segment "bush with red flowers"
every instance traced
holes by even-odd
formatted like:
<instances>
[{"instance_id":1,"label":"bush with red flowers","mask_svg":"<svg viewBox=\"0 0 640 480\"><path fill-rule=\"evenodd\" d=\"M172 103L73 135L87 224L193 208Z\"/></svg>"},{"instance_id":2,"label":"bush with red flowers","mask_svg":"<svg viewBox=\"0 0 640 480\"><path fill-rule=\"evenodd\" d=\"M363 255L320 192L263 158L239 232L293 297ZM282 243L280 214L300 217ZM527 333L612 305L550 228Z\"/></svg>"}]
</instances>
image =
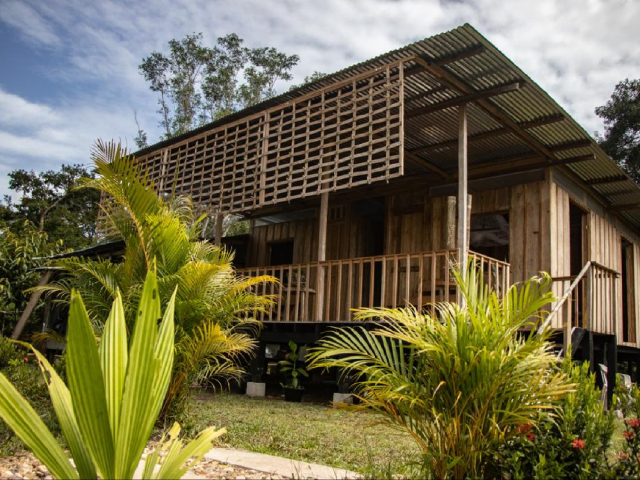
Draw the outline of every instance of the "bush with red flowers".
<instances>
[{"instance_id":1,"label":"bush with red flowers","mask_svg":"<svg viewBox=\"0 0 640 480\"><path fill-rule=\"evenodd\" d=\"M541 414L538 423L533 425L529 423L516 426L514 430L515 435L507 442L497 461L498 468L493 476L511 480L522 479L576 479L599 478L610 472L606 453L611 444L614 427L613 413L606 412L600 399L601 391L595 386L595 376L589 372L589 364L577 365L565 360L561 367L576 386L574 392L566 395L562 405L553 414Z\"/></svg>"},{"instance_id":2,"label":"bush with red flowers","mask_svg":"<svg viewBox=\"0 0 640 480\"><path fill-rule=\"evenodd\" d=\"M633 385L631 389L624 392L624 405L621 404L621 389L617 387L617 395L614 399L614 405L627 416L624 421L625 431L623 432L624 442L622 449L618 454L618 461L616 465L615 472L617 478L640 478L640 390L637 385Z\"/></svg>"}]
</instances>

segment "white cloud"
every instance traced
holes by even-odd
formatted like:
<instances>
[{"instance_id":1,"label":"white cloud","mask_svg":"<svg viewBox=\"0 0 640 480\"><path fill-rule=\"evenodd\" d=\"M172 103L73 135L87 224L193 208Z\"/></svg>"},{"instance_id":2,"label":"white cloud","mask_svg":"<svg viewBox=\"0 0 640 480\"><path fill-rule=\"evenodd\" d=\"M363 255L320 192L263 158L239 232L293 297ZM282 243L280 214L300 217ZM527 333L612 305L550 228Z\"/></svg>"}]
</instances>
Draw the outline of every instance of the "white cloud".
<instances>
[{"instance_id":1,"label":"white cloud","mask_svg":"<svg viewBox=\"0 0 640 480\"><path fill-rule=\"evenodd\" d=\"M5 0L0 5L0 19L13 27L19 31L27 38L39 44L49 46L55 46L61 43L59 38L47 20L40 15L36 10L25 3L17 0Z\"/></svg>"},{"instance_id":2,"label":"white cloud","mask_svg":"<svg viewBox=\"0 0 640 480\"><path fill-rule=\"evenodd\" d=\"M335 0L315 1L283 0L266 2L261 0L176 0L89 2L82 0L5 0L0 3L0 20L33 44L54 52L63 60L57 69L46 72L63 89L47 101L21 98L12 93L0 90L0 131L7 144L0 143L0 177L3 166L28 163L48 169L57 162L86 162L95 137L131 139L135 132L133 109L153 142L159 137L156 100L136 68L142 57L154 50L164 50L169 39L200 31L211 46L218 37L235 31L251 46L273 46L288 53L299 53L301 61L294 71L296 84L313 71L331 72L467 22L472 24L573 115L590 133L603 127L593 108L606 102L617 82L627 77L637 78L640 66L637 20L640 16L640 2L629 0L510 0L443 1L435 0ZM0 193L6 191L0 180Z\"/></svg>"}]
</instances>

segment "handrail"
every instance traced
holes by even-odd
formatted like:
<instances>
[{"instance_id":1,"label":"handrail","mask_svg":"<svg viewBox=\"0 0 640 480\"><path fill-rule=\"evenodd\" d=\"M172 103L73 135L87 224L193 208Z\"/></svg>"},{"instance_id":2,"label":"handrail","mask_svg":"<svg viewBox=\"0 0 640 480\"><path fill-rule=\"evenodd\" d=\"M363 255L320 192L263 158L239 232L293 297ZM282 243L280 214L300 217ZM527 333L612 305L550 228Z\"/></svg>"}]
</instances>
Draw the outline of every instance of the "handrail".
<instances>
[{"instance_id":1,"label":"handrail","mask_svg":"<svg viewBox=\"0 0 640 480\"><path fill-rule=\"evenodd\" d=\"M595 262L587 261L587 262L566 291L561 299L550 313L547 318L538 329L538 334L541 334L544 330L551 322L555 316L570 296L573 291Z\"/></svg>"},{"instance_id":2,"label":"handrail","mask_svg":"<svg viewBox=\"0 0 640 480\"><path fill-rule=\"evenodd\" d=\"M578 275L573 278L572 276L558 277L553 280L567 280L574 279L559 301L542 324L538 329L539 334L548 326L558 313L565 303L571 296L573 292L585 276L586 276L590 269L595 268L618 278L621 274L615 270L605 266L598 262L592 260L588 260Z\"/></svg>"},{"instance_id":3,"label":"handrail","mask_svg":"<svg viewBox=\"0 0 640 480\"><path fill-rule=\"evenodd\" d=\"M237 273L244 276L271 275L279 279L279 283L256 287L258 292L272 295L276 302L269 311L260 313L260 320L277 321L351 321L353 309L381 307L395 308L409 304L418 306L456 299L457 288L451 275L450 268L457 258L458 250L449 249L426 252L378 255L374 256L285 265L238 268ZM469 251L471 257L476 259L484 273L487 287L506 292L510 281L510 265L505 262Z\"/></svg>"}]
</instances>

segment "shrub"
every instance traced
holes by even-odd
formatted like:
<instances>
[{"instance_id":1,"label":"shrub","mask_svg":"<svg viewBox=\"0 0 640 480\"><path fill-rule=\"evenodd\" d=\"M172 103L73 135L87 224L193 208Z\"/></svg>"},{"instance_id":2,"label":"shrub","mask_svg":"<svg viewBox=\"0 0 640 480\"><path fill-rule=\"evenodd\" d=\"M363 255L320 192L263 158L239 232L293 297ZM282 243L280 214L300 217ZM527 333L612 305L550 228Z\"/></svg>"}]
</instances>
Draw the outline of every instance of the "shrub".
<instances>
[{"instance_id":1,"label":"shrub","mask_svg":"<svg viewBox=\"0 0 640 480\"><path fill-rule=\"evenodd\" d=\"M311 355L311 367L337 367L342 373L356 377L355 390L361 404L350 407L375 413L386 423L409 432L424 454L425 475L437 478L478 478L490 474L489 468L505 439L517 435L516 426L538 421L538 411L553 409L571 388L564 373L555 368L556 359L547 340L549 334L519 336L517 331L534 326L540 311L553 298L549 292L550 278L546 275L509 288L504 297L487 290L480 271L471 263L464 281L459 271L454 271L456 282L465 301L465 306L453 303L441 303L423 313L414 308L360 310L358 319L385 320L369 331L362 327L340 328L323 338Z\"/></svg>"},{"instance_id":2,"label":"shrub","mask_svg":"<svg viewBox=\"0 0 640 480\"><path fill-rule=\"evenodd\" d=\"M617 388L617 394L614 398L614 404L623 412L625 429L623 433L624 443L621 451L617 452L618 461L615 467L616 476L619 478L640 478L640 389L637 384L633 384L630 390L625 387Z\"/></svg>"},{"instance_id":3,"label":"shrub","mask_svg":"<svg viewBox=\"0 0 640 480\"><path fill-rule=\"evenodd\" d=\"M20 351L12 341L0 335L0 371L12 384L16 385L18 391L30 404L47 427L58 438L60 430L51 401L47 393L42 375L37 366L26 355L24 351ZM4 457L12 455L26 447L9 427L6 423L0 420L0 456Z\"/></svg>"},{"instance_id":4,"label":"shrub","mask_svg":"<svg viewBox=\"0 0 640 480\"><path fill-rule=\"evenodd\" d=\"M45 378L57 417L75 463L75 468L42 420L4 375L0 374L0 415L56 478L132 478L159 414L170 381L174 355L174 320L175 292L162 316L156 274L151 270L143 286L135 326L130 344L127 335L122 297L117 293L98 348L89 317L80 296L73 291L70 306L66 366L69 389L46 359L36 349L32 349ZM225 431L208 427L194 440L184 447L178 437L181 427L176 423L157 449L149 455L144 465L143 478L180 478L210 447L213 440ZM157 466L162 451L165 455L162 464Z\"/></svg>"},{"instance_id":5,"label":"shrub","mask_svg":"<svg viewBox=\"0 0 640 480\"><path fill-rule=\"evenodd\" d=\"M614 416L612 411L607 412L601 400L601 392L595 383L595 374L590 373L588 362L581 365L573 364L570 359L565 359L560 367L575 386L575 391L564 396L560 405L552 411L540 413L538 420L535 424L525 424L515 427L516 435L506 442L500 454L499 465L500 477L514 479L545 479L549 478L566 479L600 478L609 470L607 451L611 445L614 428Z\"/></svg>"}]
</instances>

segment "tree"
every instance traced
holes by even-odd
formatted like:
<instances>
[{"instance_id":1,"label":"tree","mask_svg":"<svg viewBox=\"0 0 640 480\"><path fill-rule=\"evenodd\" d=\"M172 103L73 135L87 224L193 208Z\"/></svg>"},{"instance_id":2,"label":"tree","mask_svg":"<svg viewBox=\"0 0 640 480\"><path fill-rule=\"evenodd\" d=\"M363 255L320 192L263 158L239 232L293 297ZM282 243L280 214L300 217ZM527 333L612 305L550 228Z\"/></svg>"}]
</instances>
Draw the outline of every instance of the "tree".
<instances>
[{"instance_id":1,"label":"tree","mask_svg":"<svg viewBox=\"0 0 640 480\"><path fill-rule=\"evenodd\" d=\"M78 184L82 178L89 178L93 175L81 165L63 165L59 171L51 170L39 173L18 169L9 173L9 188L18 193L20 200L14 204L11 198L7 196L0 214L2 218L10 226L15 223L20 224L25 220L32 222L39 229L47 233L52 241L62 240L67 248L82 248L92 243L95 237L95 227L98 210L99 194L96 190L77 189Z\"/></svg>"},{"instance_id":2,"label":"tree","mask_svg":"<svg viewBox=\"0 0 640 480\"><path fill-rule=\"evenodd\" d=\"M165 139L187 132L198 126L259 102L275 95L275 85L278 80L291 80L291 70L299 61L298 55L287 55L273 48L249 48L243 46L244 41L234 33L218 38L216 46L212 48L204 46L202 33L185 36L182 40L169 40L169 53L153 52L142 60L139 70L149 84L151 90L159 94L158 105Z\"/></svg>"},{"instance_id":3,"label":"tree","mask_svg":"<svg viewBox=\"0 0 640 480\"><path fill-rule=\"evenodd\" d=\"M640 182L640 80L632 80L626 79L616 85L615 89L610 99L606 104L595 109L596 114L604 119L605 131L604 138L599 138L599 143L608 154L638 182Z\"/></svg>"},{"instance_id":4,"label":"tree","mask_svg":"<svg viewBox=\"0 0 640 480\"><path fill-rule=\"evenodd\" d=\"M510 287L503 297L487 289L480 272L471 261L465 280L459 271L452 272L465 304L442 302L422 311L415 308L395 309L363 309L356 314L359 320L377 320L372 330L359 326L342 328L326 335L308 357L312 368L338 368L343 375L355 379L355 390L360 403L350 408L377 414L382 421L411 434L424 454L425 478L485 478L497 452L505 440L516 434L518 425L536 422L540 411L551 411L572 388L562 372L558 371L548 329L539 334L519 336L518 332L534 328L542 309L554 299L549 290L551 279L548 274Z\"/></svg>"},{"instance_id":5,"label":"tree","mask_svg":"<svg viewBox=\"0 0 640 480\"><path fill-rule=\"evenodd\" d=\"M307 75L304 79L302 84L298 85L292 85L289 90L294 90L303 86L307 84L315 82L327 76L327 74L318 71L314 71L311 75Z\"/></svg>"},{"instance_id":6,"label":"tree","mask_svg":"<svg viewBox=\"0 0 640 480\"><path fill-rule=\"evenodd\" d=\"M175 289L176 354L167 398L162 412L179 412L189 395L189 387L195 383L219 382L238 378L244 373L236 361L252 352L255 343L245 328L258 325L252 315L270 307L270 298L255 295L251 289L254 285L272 281L271 276L246 279L237 277L231 264L233 256L225 250L200 240L202 218L195 218L190 200L182 197L160 198L134 161L120 145L98 143L93 155L97 177L86 185L97 189L112 200L103 204L110 226L126 244L121 263L107 259L69 258L57 260L54 264L66 274L43 289L66 301L70 299L74 290L82 294L88 312L99 335L112 303L121 291L127 325L131 331L136 322L136 307L147 273L153 270L157 271L160 297L164 309Z\"/></svg>"},{"instance_id":7,"label":"tree","mask_svg":"<svg viewBox=\"0 0 640 480\"><path fill-rule=\"evenodd\" d=\"M38 230L28 221L21 220L12 230L0 227L0 315L3 319L0 335L9 335L14 328L20 314L25 308L30 296L27 290L37 284L41 273L34 269L44 264L42 258L61 252L61 242L50 243L46 233Z\"/></svg>"}]
</instances>

